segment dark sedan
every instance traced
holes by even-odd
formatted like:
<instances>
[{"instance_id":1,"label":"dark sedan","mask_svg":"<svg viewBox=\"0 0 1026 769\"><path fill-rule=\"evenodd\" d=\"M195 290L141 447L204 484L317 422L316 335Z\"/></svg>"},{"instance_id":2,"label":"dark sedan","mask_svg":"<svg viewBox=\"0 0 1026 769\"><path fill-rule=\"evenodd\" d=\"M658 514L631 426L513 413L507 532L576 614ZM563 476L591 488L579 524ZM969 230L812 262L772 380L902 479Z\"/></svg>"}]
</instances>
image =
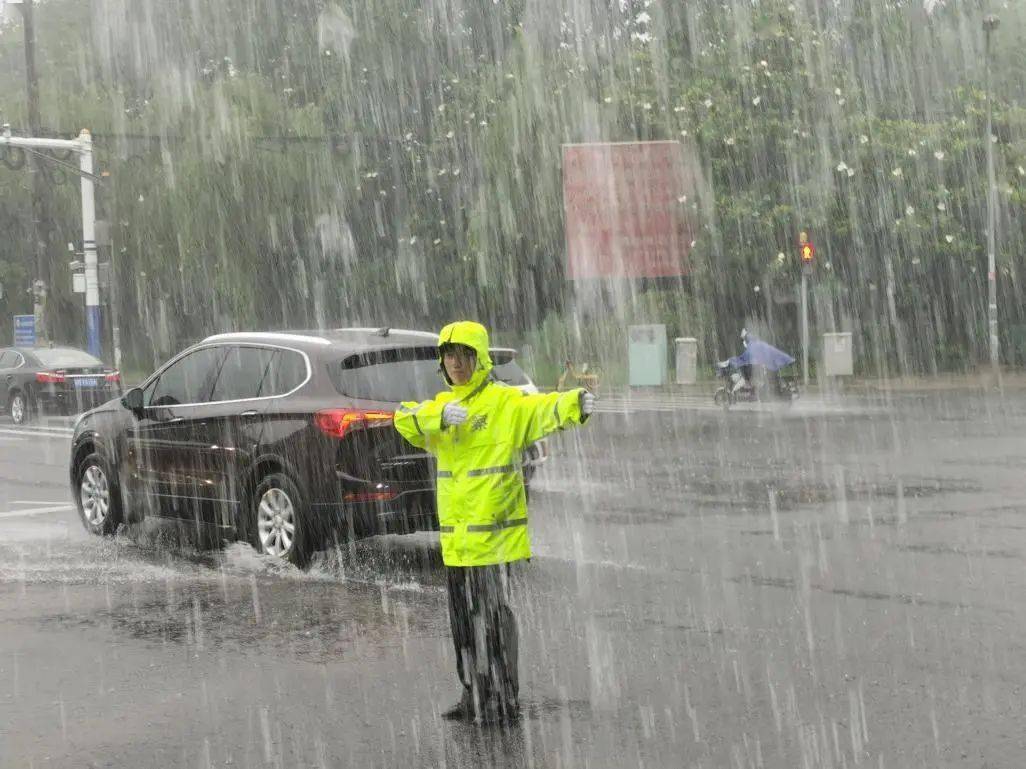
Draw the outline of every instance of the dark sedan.
<instances>
[{"instance_id":1,"label":"dark sedan","mask_svg":"<svg viewBox=\"0 0 1026 769\"><path fill-rule=\"evenodd\" d=\"M3 385L3 407L16 424L23 424L37 414L52 414L71 415L93 408L121 394L120 373L103 365L102 361L81 350L68 347L36 348L16 348L0 349L0 381Z\"/></svg>"},{"instance_id":2,"label":"dark sedan","mask_svg":"<svg viewBox=\"0 0 1026 769\"><path fill-rule=\"evenodd\" d=\"M184 520L205 538L244 540L261 551L303 565L314 552L341 540L381 533L437 529L431 456L405 442L392 427L393 412L400 401L430 398L444 387L438 371L437 336L391 329L342 329L324 333L244 333L215 335L186 350L122 398L84 415L75 428L70 466L72 488L85 528L96 534L111 534L118 525L151 516ZM506 356L507 376L516 364Z\"/></svg>"}]
</instances>

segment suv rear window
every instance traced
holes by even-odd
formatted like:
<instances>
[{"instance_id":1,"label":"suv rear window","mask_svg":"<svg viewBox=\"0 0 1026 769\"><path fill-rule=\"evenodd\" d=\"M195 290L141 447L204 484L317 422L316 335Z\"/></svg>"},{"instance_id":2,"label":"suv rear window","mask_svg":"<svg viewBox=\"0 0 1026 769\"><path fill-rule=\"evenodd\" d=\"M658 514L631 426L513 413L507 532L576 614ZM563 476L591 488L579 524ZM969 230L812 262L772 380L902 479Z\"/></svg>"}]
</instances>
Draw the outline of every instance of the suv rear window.
<instances>
[{"instance_id":1,"label":"suv rear window","mask_svg":"<svg viewBox=\"0 0 1026 769\"><path fill-rule=\"evenodd\" d=\"M330 367L332 379L339 393L352 398L390 402L419 401L432 398L447 387L439 370L438 351L434 346L380 350L353 355ZM506 384L517 386L530 384L530 379L516 362L512 351L493 350L489 353L493 360L495 378Z\"/></svg>"},{"instance_id":2,"label":"suv rear window","mask_svg":"<svg viewBox=\"0 0 1026 769\"><path fill-rule=\"evenodd\" d=\"M329 364L330 375L338 392L350 398L390 402L417 401L431 398L447 387L439 371L438 355L436 347L408 347L373 351L350 356L335 364Z\"/></svg>"}]
</instances>

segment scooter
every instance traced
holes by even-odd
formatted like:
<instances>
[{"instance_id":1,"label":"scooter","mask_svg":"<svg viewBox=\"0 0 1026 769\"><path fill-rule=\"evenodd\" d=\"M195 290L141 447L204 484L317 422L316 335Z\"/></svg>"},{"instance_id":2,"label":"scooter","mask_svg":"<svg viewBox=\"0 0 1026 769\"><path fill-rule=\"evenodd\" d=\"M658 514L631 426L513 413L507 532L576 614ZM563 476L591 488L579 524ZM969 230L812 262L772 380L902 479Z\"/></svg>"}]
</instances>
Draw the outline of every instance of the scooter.
<instances>
[{"instance_id":1,"label":"scooter","mask_svg":"<svg viewBox=\"0 0 1026 769\"><path fill-rule=\"evenodd\" d=\"M724 380L724 384L715 389L713 397L715 403L727 410L736 402L757 402L775 399L790 403L799 397L799 389L793 378L780 375L779 370L771 373L775 375L762 377L760 384L755 384L741 373L740 366L733 365L731 361L724 361L716 364L716 375ZM739 388L738 383L744 380Z\"/></svg>"}]
</instances>

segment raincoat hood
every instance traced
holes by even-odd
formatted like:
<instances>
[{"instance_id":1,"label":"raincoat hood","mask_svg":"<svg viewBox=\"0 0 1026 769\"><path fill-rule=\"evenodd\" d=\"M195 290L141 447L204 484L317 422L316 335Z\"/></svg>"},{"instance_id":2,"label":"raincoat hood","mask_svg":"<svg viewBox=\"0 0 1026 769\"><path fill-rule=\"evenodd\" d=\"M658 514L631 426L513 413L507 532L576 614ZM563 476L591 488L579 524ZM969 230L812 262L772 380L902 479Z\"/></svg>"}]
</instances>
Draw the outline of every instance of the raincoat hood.
<instances>
[{"instance_id":1,"label":"raincoat hood","mask_svg":"<svg viewBox=\"0 0 1026 769\"><path fill-rule=\"evenodd\" d=\"M489 339L487 329L481 324L471 321L458 321L445 326L439 333L439 346L450 343L468 346L475 351L477 358L477 366L469 381L462 385L453 385L445 371L441 352L439 352L439 363L443 377L457 396L462 398L478 390L489 377L493 366L489 353Z\"/></svg>"}]
</instances>

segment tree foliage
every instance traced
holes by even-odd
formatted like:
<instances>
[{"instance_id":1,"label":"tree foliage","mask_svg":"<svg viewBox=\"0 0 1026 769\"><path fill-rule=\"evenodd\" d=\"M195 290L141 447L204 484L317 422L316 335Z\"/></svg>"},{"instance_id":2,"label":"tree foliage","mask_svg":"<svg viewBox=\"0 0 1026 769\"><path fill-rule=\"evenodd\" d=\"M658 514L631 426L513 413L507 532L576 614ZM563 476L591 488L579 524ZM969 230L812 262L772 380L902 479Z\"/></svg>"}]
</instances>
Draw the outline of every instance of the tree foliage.
<instances>
[{"instance_id":1,"label":"tree foliage","mask_svg":"<svg viewBox=\"0 0 1026 769\"><path fill-rule=\"evenodd\" d=\"M455 315L472 315L521 337L541 327L563 327L567 349L580 344L579 326L559 318L617 327L645 317L670 323L671 332L699 336L709 356L729 352L741 324L760 317L784 343L794 343L794 305L778 302L793 295L797 231L810 231L819 249L816 326L855 330L863 358L879 369L963 366L985 353L986 183L981 19L975 6L952 1L929 15L907 0L680 2L669 0L202 0L50 0L37 9L44 122L53 135L74 135L85 125L93 130L100 168L111 174L97 193L102 216L112 221L121 324L132 355L147 365L207 332L236 328L327 327L345 324L433 326ZM694 149L702 188L685 205L700 225L685 282L604 286L604 303L577 302L563 269L562 143L675 139ZM1000 226L999 279L1003 330L1021 325L1026 162L1022 9L1008 8L995 40L993 89ZM4 317L27 307L31 219L27 173L0 168ZM21 30L10 25L0 32L0 61L13 76L0 83L4 121L25 125ZM53 174L60 242L80 242L77 178ZM60 268L52 299L62 336L77 341L81 310ZM891 282L897 315L887 315Z\"/></svg>"}]
</instances>

